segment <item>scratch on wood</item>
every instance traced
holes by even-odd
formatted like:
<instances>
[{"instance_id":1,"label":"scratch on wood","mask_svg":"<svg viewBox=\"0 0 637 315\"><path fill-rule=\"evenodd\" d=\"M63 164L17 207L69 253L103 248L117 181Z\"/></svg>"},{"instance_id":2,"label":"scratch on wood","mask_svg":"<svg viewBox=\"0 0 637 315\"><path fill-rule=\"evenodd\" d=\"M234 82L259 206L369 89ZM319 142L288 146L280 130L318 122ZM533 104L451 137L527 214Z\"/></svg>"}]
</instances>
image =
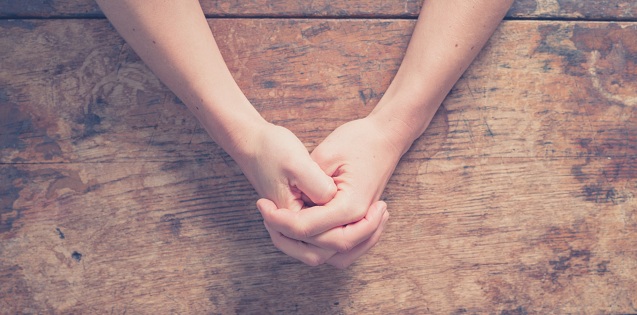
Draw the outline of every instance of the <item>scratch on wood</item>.
<instances>
[{"instance_id":1,"label":"scratch on wood","mask_svg":"<svg viewBox=\"0 0 637 315\"><path fill-rule=\"evenodd\" d=\"M115 78L118 79L119 77L119 71L121 67L121 62L122 54L123 54L126 43L122 43L122 44L119 51L116 63L117 66L116 71Z\"/></svg>"}]
</instances>

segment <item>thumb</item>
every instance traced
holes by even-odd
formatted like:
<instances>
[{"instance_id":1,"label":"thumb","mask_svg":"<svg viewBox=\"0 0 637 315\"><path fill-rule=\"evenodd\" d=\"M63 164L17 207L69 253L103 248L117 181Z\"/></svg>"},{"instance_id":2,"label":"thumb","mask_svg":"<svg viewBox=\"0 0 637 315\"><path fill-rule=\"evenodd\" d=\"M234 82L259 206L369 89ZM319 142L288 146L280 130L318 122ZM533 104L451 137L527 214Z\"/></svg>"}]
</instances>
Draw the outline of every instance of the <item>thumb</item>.
<instances>
[{"instance_id":1,"label":"thumb","mask_svg":"<svg viewBox=\"0 0 637 315\"><path fill-rule=\"evenodd\" d=\"M266 217L266 214L270 212L278 210L276 204L270 200L265 198L262 198L257 201L256 205L263 217Z\"/></svg>"},{"instance_id":2,"label":"thumb","mask_svg":"<svg viewBox=\"0 0 637 315\"><path fill-rule=\"evenodd\" d=\"M296 187L314 203L318 205L323 205L330 201L334 196L336 194L337 188L332 177L326 175L318 165L317 163L308 158L307 162L302 165L297 165L296 172L291 175L291 184Z\"/></svg>"}]
</instances>

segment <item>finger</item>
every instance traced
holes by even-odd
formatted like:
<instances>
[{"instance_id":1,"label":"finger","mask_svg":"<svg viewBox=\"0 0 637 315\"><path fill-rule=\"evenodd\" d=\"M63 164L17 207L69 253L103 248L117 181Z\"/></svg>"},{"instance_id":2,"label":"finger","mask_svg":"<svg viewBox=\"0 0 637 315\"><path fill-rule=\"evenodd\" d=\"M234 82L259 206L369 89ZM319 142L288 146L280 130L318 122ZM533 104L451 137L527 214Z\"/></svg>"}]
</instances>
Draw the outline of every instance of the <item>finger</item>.
<instances>
[{"instance_id":1,"label":"finger","mask_svg":"<svg viewBox=\"0 0 637 315\"><path fill-rule=\"evenodd\" d=\"M303 193L301 193L301 199L306 207L312 207L318 205L312 201L308 196Z\"/></svg>"},{"instance_id":2,"label":"finger","mask_svg":"<svg viewBox=\"0 0 637 315\"><path fill-rule=\"evenodd\" d=\"M311 200L315 204L322 205L332 200L337 190L334 180L323 172L316 162L308 158L309 159L304 159L302 163L293 166L290 183L292 186L296 187Z\"/></svg>"},{"instance_id":3,"label":"finger","mask_svg":"<svg viewBox=\"0 0 637 315\"><path fill-rule=\"evenodd\" d=\"M305 206L305 202L298 197L295 192L291 191L285 191L284 194L287 194L283 197L278 198L285 201L280 202L280 203L273 200L271 200L276 206L276 208L282 208L287 209L293 211L300 211Z\"/></svg>"},{"instance_id":4,"label":"finger","mask_svg":"<svg viewBox=\"0 0 637 315\"><path fill-rule=\"evenodd\" d=\"M355 261L370 250L374 246L377 244L380 239L380 237L386 226L389 216L389 212L385 211L379 227L371 237L362 243L357 246L349 252L345 253L340 253L336 254L326 261L326 263L340 269L344 269L351 265Z\"/></svg>"},{"instance_id":5,"label":"finger","mask_svg":"<svg viewBox=\"0 0 637 315\"><path fill-rule=\"evenodd\" d=\"M288 238L279 232L270 228L264 220L264 224L269 233L275 247L290 256L301 261L306 264L312 266L317 266L322 264L334 255L336 251L320 248L310 244Z\"/></svg>"},{"instance_id":6,"label":"finger","mask_svg":"<svg viewBox=\"0 0 637 315\"><path fill-rule=\"evenodd\" d=\"M277 248L286 254L303 262L311 266L316 266L322 264L336 253L336 251L317 247L317 246L289 238L269 226L266 220L264 220L264 224L269 233L273 243ZM262 214L277 211L281 211L284 209L277 209L276 204L270 200L263 198L257 201L257 207Z\"/></svg>"},{"instance_id":7,"label":"finger","mask_svg":"<svg viewBox=\"0 0 637 315\"><path fill-rule=\"evenodd\" d=\"M307 240L314 236L327 231L335 227L357 222L365 217L368 211L368 207L369 203L357 201L344 191L339 191L332 201L325 205L306 208L300 211L292 211L288 209L262 209L261 214L271 227L290 238L300 240Z\"/></svg>"},{"instance_id":8,"label":"finger","mask_svg":"<svg viewBox=\"0 0 637 315\"><path fill-rule=\"evenodd\" d=\"M318 235L302 241L307 242L319 247L338 251L342 253L350 251L358 245L371 237L381 224L383 216L386 211L387 207L386 203L382 201L378 201L370 206L366 215L363 219L351 224L336 227Z\"/></svg>"},{"instance_id":9,"label":"finger","mask_svg":"<svg viewBox=\"0 0 637 315\"><path fill-rule=\"evenodd\" d=\"M257 208L263 216L265 212L266 213L267 213L271 211L277 211L278 209L275 203L272 201L268 199L264 198L260 198L256 203Z\"/></svg>"}]
</instances>

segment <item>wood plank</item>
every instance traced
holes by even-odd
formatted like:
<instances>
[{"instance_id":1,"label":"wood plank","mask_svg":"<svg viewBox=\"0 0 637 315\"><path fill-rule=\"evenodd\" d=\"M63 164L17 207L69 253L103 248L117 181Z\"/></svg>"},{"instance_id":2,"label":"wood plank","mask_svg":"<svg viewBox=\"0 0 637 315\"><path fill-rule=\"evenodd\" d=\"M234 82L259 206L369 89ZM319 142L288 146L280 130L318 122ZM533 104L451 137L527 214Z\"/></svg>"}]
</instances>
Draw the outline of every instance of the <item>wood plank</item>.
<instances>
[{"instance_id":1,"label":"wood plank","mask_svg":"<svg viewBox=\"0 0 637 315\"><path fill-rule=\"evenodd\" d=\"M10 313L83 312L148 313L148 309L163 309L181 313L241 313L272 312L327 313L403 312L414 313L636 313L637 255L637 139L636 90L637 23L604 23L512 21L503 23L486 48L450 94L428 130L404 157L384 194L393 217L380 245L346 272L327 267L309 269L278 252L270 243L254 205L257 197L232 160L215 145L168 90L159 83L104 20L64 21L2 21L0 40L0 140L0 308ZM249 98L266 117L292 129L310 149L340 123L366 115L381 96L400 63L414 21L226 19L211 22L229 66Z\"/></svg>"},{"instance_id":2,"label":"wood plank","mask_svg":"<svg viewBox=\"0 0 637 315\"><path fill-rule=\"evenodd\" d=\"M634 24L506 22L493 41L502 44L487 48L449 96L440 114L453 128L432 126L431 131L447 139L439 144L425 143L422 148L434 147L445 152L440 158L471 156L510 157L592 156L617 157L634 156L635 116L631 114L635 103L633 73L636 36ZM1 54L7 57L0 78L2 88L4 141L0 161L5 163L36 162L61 162L176 161L204 159L222 155L186 109L151 73L105 21L68 22L64 21L6 21ZM228 64L249 98L265 117L292 129L311 148L341 123L367 114L382 95L399 65L413 26L413 21L362 21L260 20L230 20L212 22ZM492 103L490 98L504 96L512 103ZM435 151L421 153L423 157L431 157ZM528 130L537 130L532 139ZM608 40L597 40L603 34ZM320 110L320 117L311 117Z\"/></svg>"},{"instance_id":3,"label":"wood plank","mask_svg":"<svg viewBox=\"0 0 637 315\"><path fill-rule=\"evenodd\" d=\"M365 0L336 1L330 0L304 1L269 1L263 0L241 1L224 1L200 0L205 13L210 17L318 17L333 18L337 17L380 18L398 17L403 18L415 18L420 10L422 0L403 0L399 1ZM603 1L585 0L519 0L514 2L512 8L508 14L508 18L523 18L527 19L542 18L559 18L590 20L617 20L634 21L637 17L637 2L629 0L607 0ZM0 0L0 18L59 18L64 17L87 18L104 17L96 3L90 0L63 0L51 1L29 0Z\"/></svg>"},{"instance_id":4,"label":"wood plank","mask_svg":"<svg viewBox=\"0 0 637 315\"><path fill-rule=\"evenodd\" d=\"M614 201L603 197L593 203L581 190L582 184L571 174L573 165L586 163L586 159L545 161L532 159L469 158L448 160L403 162L386 193L392 213L391 224L379 247L346 272L323 267L310 270L278 252L271 246L253 204L256 199L247 182L233 171L212 172L207 164L146 163L130 164L70 164L1 166L2 173L21 173L13 183L20 196L13 204L18 217L11 231L3 234L0 263L0 300L4 310L49 310L56 312L109 311L143 313L148 307L187 312L253 313L282 311L359 313L372 310L450 313L463 309L479 313L495 313L519 309L529 313L573 313L594 309L612 313L633 313L635 283L635 198Z\"/></svg>"}]
</instances>

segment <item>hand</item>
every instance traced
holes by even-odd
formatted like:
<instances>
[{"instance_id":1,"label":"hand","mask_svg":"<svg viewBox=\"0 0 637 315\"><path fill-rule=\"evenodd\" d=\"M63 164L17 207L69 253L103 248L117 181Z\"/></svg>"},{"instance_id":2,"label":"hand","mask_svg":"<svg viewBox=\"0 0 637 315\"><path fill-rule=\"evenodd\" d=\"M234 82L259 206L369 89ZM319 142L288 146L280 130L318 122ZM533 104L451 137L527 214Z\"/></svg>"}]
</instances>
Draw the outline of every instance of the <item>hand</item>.
<instances>
[{"instance_id":1,"label":"hand","mask_svg":"<svg viewBox=\"0 0 637 315\"><path fill-rule=\"evenodd\" d=\"M331 200L336 192L336 187L333 179L325 174L318 165L311 158L308 151L298 138L286 128L268 123L256 125L236 146L241 146L242 150L232 150L243 152L234 157L245 175L261 197L270 199L279 207L283 207L295 211L300 210L304 204L301 198L304 194L316 204L324 204Z\"/></svg>"},{"instance_id":2,"label":"hand","mask_svg":"<svg viewBox=\"0 0 637 315\"><path fill-rule=\"evenodd\" d=\"M388 219L389 215L386 209L387 205L383 201L378 201L371 206L363 219L355 223L340 227L335 228L323 233L325 238L332 238L345 240L349 239L368 238L362 242L352 241L359 244L350 250L340 253L335 250L327 248L323 248L307 242L300 240L293 239L284 235L279 231L275 230L268 225L267 221L264 220L264 224L270 235L273 243L279 250L311 266L317 266L326 262L340 269L346 268L358 258L364 254L377 243ZM262 214L275 211L280 211L273 202L267 199L261 199L257 202L257 206Z\"/></svg>"},{"instance_id":3,"label":"hand","mask_svg":"<svg viewBox=\"0 0 637 315\"><path fill-rule=\"evenodd\" d=\"M311 265L316 265L325 262L340 268L345 268L375 245L379 238L389 215L383 202L376 202L380 197L400 158L404 152L404 145L398 145L392 141L392 131L384 129L382 123L369 117L346 123L335 130L310 154L325 173L333 178L338 189L334 198L325 204L297 211L290 209L277 209L270 201L262 199L257 203L275 245L287 254Z\"/></svg>"}]
</instances>

